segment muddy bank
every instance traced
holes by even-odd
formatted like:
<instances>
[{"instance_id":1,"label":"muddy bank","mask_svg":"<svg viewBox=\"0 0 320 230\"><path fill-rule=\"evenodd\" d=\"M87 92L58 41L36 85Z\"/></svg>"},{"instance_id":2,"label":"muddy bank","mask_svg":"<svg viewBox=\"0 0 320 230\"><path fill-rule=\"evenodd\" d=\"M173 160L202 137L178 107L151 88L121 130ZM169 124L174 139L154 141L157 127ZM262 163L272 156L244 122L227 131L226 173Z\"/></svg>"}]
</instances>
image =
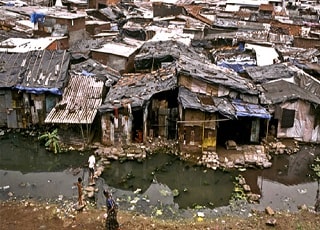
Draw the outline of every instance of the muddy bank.
<instances>
[{"instance_id":1,"label":"muddy bank","mask_svg":"<svg viewBox=\"0 0 320 230\"><path fill-rule=\"evenodd\" d=\"M271 228L279 230L289 230L300 229L317 230L320 225L320 216L311 212L303 210L296 213L277 212L272 215L262 212L252 212L250 217L244 218L233 216L225 216L213 219L204 218L195 216L194 218L179 221L163 220L156 218L151 218L134 212L130 212L119 210L118 217L121 229L146 229L150 230L161 229L171 230L176 229L192 230L215 229L253 229L268 230ZM49 229L53 230L70 229L80 230L87 229L105 229L103 218L104 210L96 209L89 209L85 211L74 213L73 218L59 218L60 209L56 205L40 203L32 201L25 201L23 202L0 202L0 217L1 215L0 229L28 230L39 229Z\"/></svg>"}]
</instances>

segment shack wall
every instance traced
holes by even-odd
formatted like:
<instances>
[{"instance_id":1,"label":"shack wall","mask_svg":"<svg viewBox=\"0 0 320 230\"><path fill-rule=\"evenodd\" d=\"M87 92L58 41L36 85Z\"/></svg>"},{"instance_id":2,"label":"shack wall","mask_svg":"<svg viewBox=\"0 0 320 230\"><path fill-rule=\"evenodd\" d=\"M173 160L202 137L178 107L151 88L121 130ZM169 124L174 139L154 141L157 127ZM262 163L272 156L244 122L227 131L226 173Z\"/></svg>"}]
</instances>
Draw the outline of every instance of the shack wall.
<instances>
[{"instance_id":1,"label":"shack wall","mask_svg":"<svg viewBox=\"0 0 320 230\"><path fill-rule=\"evenodd\" d=\"M219 87L217 85L209 84L208 84L204 82L188 76L181 75L180 77L179 75L178 84L179 86L183 86L189 89L190 91L198 93L201 93L212 96L218 96L218 91Z\"/></svg>"},{"instance_id":2,"label":"shack wall","mask_svg":"<svg viewBox=\"0 0 320 230\"><path fill-rule=\"evenodd\" d=\"M279 118L277 134L277 138L294 138L300 141L309 142L320 142L320 126L316 120L315 117L320 115L314 112L317 111L312 108L310 103L300 100L293 102L287 102L281 105L282 114L277 118ZM292 111L293 113L293 117L285 117L284 109L289 112ZM293 122L291 127L286 127L287 123L283 123L292 119ZM291 113L286 113L289 114Z\"/></svg>"},{"instance_id":3,"label":"shack wall","mask_svg":"<svg viewBox=\"0 0 320 230\"><path fill-rule=\"evenodd\" d=\"M183 111L184 115L184 119L179 124L178 133L179 139L179 143L180 151L185 152L196 154L201 154L205 150L216 151L216 141L217 137L216 122L216 118L217 118L216 114L211 114L205 113L199 110L193 110L187 109Z\"/></svg>"}]
</instances>

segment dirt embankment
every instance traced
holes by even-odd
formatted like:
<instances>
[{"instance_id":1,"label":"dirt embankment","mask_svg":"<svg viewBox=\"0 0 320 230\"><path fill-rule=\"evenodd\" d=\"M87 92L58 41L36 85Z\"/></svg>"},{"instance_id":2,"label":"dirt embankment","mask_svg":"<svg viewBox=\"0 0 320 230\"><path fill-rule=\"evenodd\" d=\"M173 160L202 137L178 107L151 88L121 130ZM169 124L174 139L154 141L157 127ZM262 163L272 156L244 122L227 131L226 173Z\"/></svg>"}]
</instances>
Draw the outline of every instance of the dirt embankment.
<instances>
[{"instance_id":1,"label":"dirt embankment","mask_svg":"<svg viewBox=\"0 0 320 230\"><path fill-rule=\"evenodd\" d=\"M226 216L213 219L192 218L178 221L164 220L148 217L132 212L120 210L118 214L118 219L121 230L140 230L157 230L162 229L169 230L173 229L196 230L200 230L240 229L266 229L289 230L293 229L318 230L320 226L320 214L315 213L307 210L302 210L297 213L289 213L283 212L272 215L261 212L252 212L247 219L234 216ZM95 208L89 208L82 212L74 212L72 218L59 216L59 209L56 205L44 203L40 203L33 201L2 201L0 204L0 229L13 230L24 229L22 230L47 229L53 230L58 229L104 229L103 218L104 210L100 210Z\"/></svg>"}]
</instances>

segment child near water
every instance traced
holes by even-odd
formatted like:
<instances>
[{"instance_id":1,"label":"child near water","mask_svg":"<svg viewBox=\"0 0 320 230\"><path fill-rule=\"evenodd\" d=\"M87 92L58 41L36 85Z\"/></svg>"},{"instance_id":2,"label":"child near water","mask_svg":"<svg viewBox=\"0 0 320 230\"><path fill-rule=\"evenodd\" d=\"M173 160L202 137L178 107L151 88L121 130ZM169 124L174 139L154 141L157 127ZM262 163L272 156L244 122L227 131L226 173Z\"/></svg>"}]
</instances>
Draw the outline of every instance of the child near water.
<instances>
[{"instance_id":1,"label":"child near water","mask_svg":"<svg viewBox=\"0 0 320 230\"><path fill-rule=\"evenodd\" d=\"M80 176L78 179L77 185L76 183L78 190L78 207L79 207L83 206L82 193L82 179Z\"/></svg>"}]
</instances>

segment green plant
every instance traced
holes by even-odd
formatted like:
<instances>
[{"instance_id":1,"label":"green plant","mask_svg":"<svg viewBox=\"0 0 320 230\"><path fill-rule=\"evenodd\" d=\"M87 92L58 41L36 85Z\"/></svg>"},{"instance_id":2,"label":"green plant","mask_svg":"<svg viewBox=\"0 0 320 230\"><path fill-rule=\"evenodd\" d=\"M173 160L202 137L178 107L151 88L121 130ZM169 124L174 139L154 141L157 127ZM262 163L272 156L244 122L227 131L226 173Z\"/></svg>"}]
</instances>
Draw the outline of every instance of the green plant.
<instances>
[{"instance_id":1,"label":"green plant","mask_svg":"<svg viewBox=\"0 0 320 230\"><path fill-rule=\"evenodd\" d=\"M58 129L54 129L51 133L47 131L47 132L38 137L38 140L45 140L45 146L49 151L53 151L56 154L60 152L61 151L59 143Z\"/></svg>"},{"instance_id":2,"label":"green plant","mask_svg":"<svg viewBox=\"0 0 320 230\"><path fill-rule=\"evenodd\" d=\"M235 177L234 188L230 198L229 203L231 203L238 200L243 200L247 201L247 196L242 185L241 186L239 182L242 178L242 175L239 175Z\"/></svg>"}]
</instances>

